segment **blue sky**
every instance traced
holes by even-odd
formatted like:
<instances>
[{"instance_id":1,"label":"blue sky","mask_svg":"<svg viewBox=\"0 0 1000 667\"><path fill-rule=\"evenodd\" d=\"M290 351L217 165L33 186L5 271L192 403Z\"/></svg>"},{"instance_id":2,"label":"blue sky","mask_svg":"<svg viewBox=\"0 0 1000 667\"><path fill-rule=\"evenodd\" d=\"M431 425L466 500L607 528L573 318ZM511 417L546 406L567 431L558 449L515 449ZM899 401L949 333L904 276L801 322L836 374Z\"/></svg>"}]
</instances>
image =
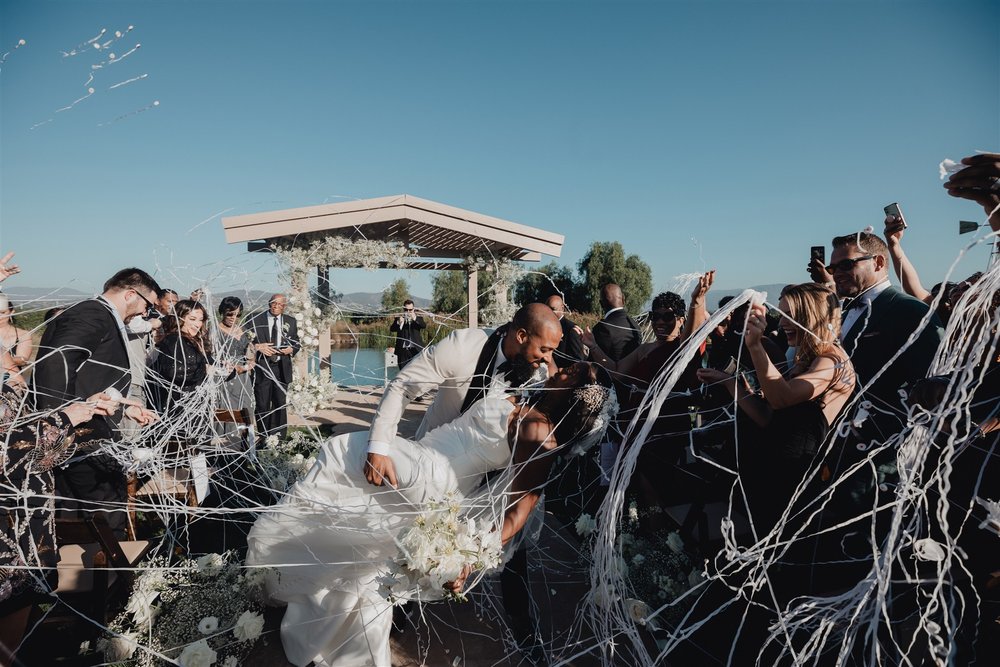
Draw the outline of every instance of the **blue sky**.
<instances>
[{"instance_id":1,"label":"blue sky","mask_svg":"<svg viewBox=\"0 0 1000 667\"><path fill-rule=\"evenodd\" d=\"M272 258L226 245L217 213L234 214L405 193L566 234L562 263L575 265L593 240L617 240L652 266L656 289L666 288L672 276L715 267L720 288L802 281L810 247L870 224L881 230L883 205L899 200L911 226L903 243L928 286L939 280L970 236L957 236L957 220L982 220L976 205L946 197L936 173L939 161L1000 147L1000 3L992 2L215 2L60 2L0 1L0 54L24 39L25 45L9 53L0 75L0 248L15 251L24 273L8 283L95 291L113 270L134 264L154 270L164 283L183 292L205 281L220 291L244 285L269 291L278 281ZM332 278L339 291L378 291L397 276L389 272L337 271ZM103 41L131 24L135 28L106 50L60 56L107 28ZM141 44L140 50L95 72L94 93L64 113L53 112L85 95L90 66ZM986 266L987 250L979 247L959 268L960 277ZM430 296L429 273L404 274L416 295ZM148 74L113 90L110 85Z\"/></svg>"}]
</instances>

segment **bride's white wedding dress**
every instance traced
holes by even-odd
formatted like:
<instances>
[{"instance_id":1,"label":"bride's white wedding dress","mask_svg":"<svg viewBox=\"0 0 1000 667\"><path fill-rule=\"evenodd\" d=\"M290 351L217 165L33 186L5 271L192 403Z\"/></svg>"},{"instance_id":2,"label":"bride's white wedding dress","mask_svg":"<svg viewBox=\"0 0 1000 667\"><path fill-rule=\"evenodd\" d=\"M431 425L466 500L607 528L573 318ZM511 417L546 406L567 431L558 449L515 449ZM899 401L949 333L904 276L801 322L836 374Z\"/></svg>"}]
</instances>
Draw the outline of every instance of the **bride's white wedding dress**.
<instances>
[{"instance_id":1,"label":"bride's white wedding dress","mask_svg":"<svg viewBox=\"0 0 1000 667\"><path fill-rule=\"evenodd\" d=\"M389 644L393 606L378 594L378 577L387 571L387 562L401 555L395 540L426 503L456 492L464 497L479 486L486 472L506 467L511 459L506 430L513 404L501 396L487 396L454 421L433 430L416 442L396 437L391 455L397 475L398 491L368 484L363 473L369 432L345 434L324 442L313 468L280 503L264 512L250 531L247 565L274 567L267 580L267 592L272 602L288 604L281 626L281 636L287 659L296 665L372 665L388 667L391 663Z\"/></svg>"}]
</instances>

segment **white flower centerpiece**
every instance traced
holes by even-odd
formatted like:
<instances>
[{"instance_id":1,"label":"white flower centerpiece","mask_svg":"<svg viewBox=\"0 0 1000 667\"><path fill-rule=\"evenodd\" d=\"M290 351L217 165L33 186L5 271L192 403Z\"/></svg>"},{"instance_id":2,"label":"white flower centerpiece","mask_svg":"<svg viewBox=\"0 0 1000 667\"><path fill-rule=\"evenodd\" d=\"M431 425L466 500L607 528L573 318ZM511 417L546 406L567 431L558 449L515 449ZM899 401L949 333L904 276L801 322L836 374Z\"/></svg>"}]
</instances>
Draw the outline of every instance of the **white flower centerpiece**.
<instances>
[{"instance_id":1,"label":"white flower centerpiece","mask_svg":"<svg viewBox=\"0 0 1000 667\"><path fill-rule=\"evenodd\" d=\"M315 456L321 444L307 432L293 431L286 440L280 440L275 434L267 437L266 446L257 450L257 465L270 488L280 494L285 492L312 468L316 461Z\"/></svg>"},{"instance_id":2,"label":"white flower centerpiece","mask_svg":"<svg viewBox=\"0 0 1000 667\"><path fill-rule=\"evenodd\" d=\"M143 571L136 577L131 597L124 611L110 623L105 636L98 642L97 649L108 663L140 667L176 664L188 667L243 663L263 630L263 569L244 569L231 551L224 554L210 554L197 559L185 559L172 564L164 557L155 557L142 564Z\"/></svg>"},{"instance_id":3,"label":"white flower centerpiece","mask_svg":"<svg viewBox=\"0 0 1000 667\"><path fill-rule=\"evenodd\" d=\"M409 600L430 601L447 597L464 600L464 594L451 594L444 589L444 584L458 579L466 565L475 570L489 571L498 568L502 562L502 546L499 533L492 523L463 515L460 502L452 495L440 501L433 501L417 515L413 525L400 534L398 541L402 556L394 561L390 561L388 571L380 580L380 594L394 603L401 603Z\"/></svg>"}]
</instances>

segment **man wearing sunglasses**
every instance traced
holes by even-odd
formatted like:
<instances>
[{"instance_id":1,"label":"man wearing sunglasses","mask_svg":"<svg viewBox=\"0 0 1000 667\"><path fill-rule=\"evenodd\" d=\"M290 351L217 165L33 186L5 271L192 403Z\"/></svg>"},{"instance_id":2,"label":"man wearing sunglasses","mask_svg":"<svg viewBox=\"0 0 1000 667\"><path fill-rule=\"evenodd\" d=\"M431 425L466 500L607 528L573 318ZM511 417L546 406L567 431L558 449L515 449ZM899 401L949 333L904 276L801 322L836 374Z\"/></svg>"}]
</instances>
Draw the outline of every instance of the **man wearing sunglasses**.
<instances>
[{"instance_id":1,"label":"man wearing sunglasses","mask_svg":"<svg viewBox=\"0 0 1000 667\"><path fill-rule=\"evenodd\" d=\"M833 238L833 253L827 270L833 277L838 295L844 299L841 339L845 349L851 356L860 388L868 383L906 342L928 311L927 305L891 286L888 273L889 261L888 249L883 240L875 234L861 232ZM915 342L896 360L867 392L877 407L894 411L902 411L898 391L904 384L911 384L924 376L941 339L940 321L934 316Z\"/></svg>"},{"instance_id":2,"label":"man wearing sunglasses","mask_svg":"<svg viewBox=\"0 0 1000 667\"><path fill-rule=\"evenodd\" d=\"M57 410L71 402L84 399L98 392L117 393L119 397L128 394L131 381L126 325L134 318L153 311L159 287L149 274L137 268L127 268L118 272L106 282L101 295L70 306L48 324L41 339L32 378L34 400L37 410ZM141 427L156 420L156 414L128 401L112 416L95 415L90 421L79 425L77 433L89 432L89 437L78 439L77 455L55 473L58 495L81 500L80 506L108 503L124 508L126 496L126 477L114 458L100 453L100 442L121 439L119 424L125 415ZM102 512L113 530L123 536L127 516L123 510ZM78 509L76 502L68 500L60 503L61 509Z\"/></svg>"}]
</instances>

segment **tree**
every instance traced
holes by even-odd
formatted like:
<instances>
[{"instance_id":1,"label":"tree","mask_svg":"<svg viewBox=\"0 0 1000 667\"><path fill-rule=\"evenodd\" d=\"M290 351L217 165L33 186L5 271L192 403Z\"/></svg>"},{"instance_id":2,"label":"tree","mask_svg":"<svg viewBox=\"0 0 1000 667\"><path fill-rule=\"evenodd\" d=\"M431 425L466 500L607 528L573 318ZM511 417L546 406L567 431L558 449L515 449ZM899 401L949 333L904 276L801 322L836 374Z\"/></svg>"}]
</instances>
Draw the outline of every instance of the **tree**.
<instances>
[{"instance_id":1,"label":"tree","mask_svg":"<svg viewBox=\"0 0 1000 667\"><path fill-rule=\"evenodd\" d=\"M464 271L456 270L446 270L439 272L432 277L433 292L432 297L432 310L438 313L454 314L466 309L468 304L467 281L467 275ZM489 271L479 271L477 275L477 283L480 309L491 303L492 293L493 273Z\"/></svg>"},{"instance_id":2,"label":"tree","mask_svg":"<svg viewBox=\"0 0 1000 667\"><path fill-rule=\"evenodd\" d=\"M621 288L624 295L627 311L637 312L650 297L652 293L652 272L649 266L636 255L626 256L622 245L618 242L601 242L595 241L579 264L579 270L590 312L601 313L600 296L601 287L609 283L617 283Z\"/></svg>"},{"instance_id":3,"label":"tree","mask_svg":"<svg viewBox=\"0 0 1000 667\"><path fill-rule=\"evenodd\" d=\"M513 297L516 304L523 305L534 302L544 302L548 297L559 293L570 310L589 310L590 304L582 284L577 280L573 270L569 267L559 265L554 260L543 266L531 270L515 284Z\"/></svg>"},{"instance_id":4,"label":"tree","mask_svg":"<svg viewBox=\"0 0 1000 667\"><path fill-rule=\"evenodd\" d=\"M400 278L394 281L383 291L381 299L381 304L383 312L390 313L396 313L400 312L404 301L410 298L409 289L408 285L405 279Z\"/></svg>"}]
</instances>

